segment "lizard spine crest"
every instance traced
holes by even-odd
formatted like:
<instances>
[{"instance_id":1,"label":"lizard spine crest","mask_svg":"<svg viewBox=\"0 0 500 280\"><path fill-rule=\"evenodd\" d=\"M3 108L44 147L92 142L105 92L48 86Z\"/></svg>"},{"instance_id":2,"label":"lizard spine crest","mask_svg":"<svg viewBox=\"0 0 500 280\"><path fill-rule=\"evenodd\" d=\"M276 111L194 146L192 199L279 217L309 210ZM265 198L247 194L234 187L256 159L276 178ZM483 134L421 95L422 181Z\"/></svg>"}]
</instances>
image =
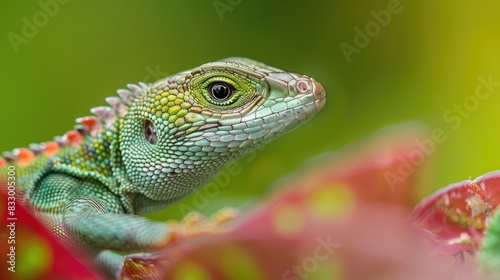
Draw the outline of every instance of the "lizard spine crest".
<instances>
[{"instance_id":1,"label":"lizard spine crest","mask_svg":"<svg viewBox=\"0 0 500 280\"><path fill-rule=\"evenodd\" d=\"M108 128L113 124L117 117L122 117L127 113L128 105L137 97L141 95L150 88L150 84L139 82L138 85L134 84L128 84L126 89L117 89L118 96L113 96L105 98L109 106L100 106L92 108L90 111L93 115L79 118L76 119L76 124L73 130L68 131L62 136L58 136L54 137L53 141L49 141L38 144L30 144L28 148L17 148L10 152L3 152L0 158L0 168L4 167L9 164L16 164L20 166L24 166L28 165L40 155L50 157L58 153L60 149L69 146L77 146L81 144L84 136L89 134L94 136L103 131L103 128Z\"/></svg>"}]
</instances>

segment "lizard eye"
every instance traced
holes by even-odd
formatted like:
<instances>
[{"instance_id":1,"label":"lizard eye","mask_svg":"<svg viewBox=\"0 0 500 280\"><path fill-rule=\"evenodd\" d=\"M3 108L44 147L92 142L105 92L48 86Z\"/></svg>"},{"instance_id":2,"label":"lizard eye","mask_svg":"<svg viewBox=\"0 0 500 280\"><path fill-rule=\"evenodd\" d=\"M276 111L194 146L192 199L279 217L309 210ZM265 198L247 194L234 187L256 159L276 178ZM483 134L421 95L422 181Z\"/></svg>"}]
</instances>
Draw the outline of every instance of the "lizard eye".
<instances>
[{"instance_id":1,"label":"lizard eye","mask_svg":"<svg viewBox=\"0 0 500 280\"><path fill-rule=\"evenodd\" d=\"M145 137L148 142L152 144L156 144L157 140L154 124L149 120L145 120L144 125L144 131Z\"/></svg>"},{"instance_id":2,"label":"lizard eye","mask_svg":"<svg viewBox=\"0 0 500 280\"><path fill-rule=\"evenodd\" d=\"M214 100L219 102L228 100L234 93L235 91L234 87L226 83L220 82L217 82L210 84L207 89L209 94Z\"/></svg>"}]
</instances>

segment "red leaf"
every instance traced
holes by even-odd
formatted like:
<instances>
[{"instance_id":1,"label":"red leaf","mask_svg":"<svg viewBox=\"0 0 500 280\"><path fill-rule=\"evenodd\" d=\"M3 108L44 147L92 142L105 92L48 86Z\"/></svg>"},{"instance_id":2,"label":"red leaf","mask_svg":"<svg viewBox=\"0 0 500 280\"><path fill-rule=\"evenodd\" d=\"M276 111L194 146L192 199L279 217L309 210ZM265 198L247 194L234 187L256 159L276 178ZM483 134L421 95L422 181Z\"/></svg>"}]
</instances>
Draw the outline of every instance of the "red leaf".
<instances>
[{"instance_id":1,"label":"red leaf","mask_svg":"<svg viewBox=\"0 0 500 280\"><path fill-rule=\"evenodd\" d=\"M469 180L452 185L440 190L427 198L415 207L411 217L412 221L420 228L425 230L427 237L435 247L434 254L446 254L455 253L466 250L469 251L477 251L487 225L487 221L499 204L500 200L500 171L495 171L480 177L472 181Z\"/></svg>"},{"instance_id":2,"label":"red leaf","mask_svg":"<svg viewBox=\"0 0 500 280\"><path fill-rule=\"evenodd\" d=\"M422 246L420 232L409 226L408 220L410 193L422 161L413 161L415 155L424 153L417 144L418 139L426 139L422 129L411 128L381 135L364 145L355 147L345 152L313 164L305 171L291 177L265 200L251 206L242 217L237 218L231 232L196 238L173 244L162 251L151 255L129 255L128 262L143 265L139 270L122 269L122 276L145 269L149 271L162 272L165 279L181 279L186 275L206 279L386 279L443 279L456 273L466 277L472 272L468 268L452 271L453 258L447 259L429 258L427 248ZM401 178L395 182L387 179L388 173Z\"/></svg>"},{"instance_id":3,"label":"red leaf","mask_svg":"<svg viewBox=\"0 0 500 280\"><path fill-rule=\"evenodd\" d=\"M24 206L17 202L14 208L8 210L7 197L3 192L0 192L0 215L4 223L0 229L0 235L7 238L2 238L1 241L0 251L2 267L0 274L0 279L101 279L99 275L94 272L88 264L90 259L84 252L80 251L70 250L64 245L37 220ZM0 182L0 189L6 189L5 181ZM13 267L14 272L8 270L9 267ZM7 228L6 224L11 226Z\"/></svg>"}]
</instances>

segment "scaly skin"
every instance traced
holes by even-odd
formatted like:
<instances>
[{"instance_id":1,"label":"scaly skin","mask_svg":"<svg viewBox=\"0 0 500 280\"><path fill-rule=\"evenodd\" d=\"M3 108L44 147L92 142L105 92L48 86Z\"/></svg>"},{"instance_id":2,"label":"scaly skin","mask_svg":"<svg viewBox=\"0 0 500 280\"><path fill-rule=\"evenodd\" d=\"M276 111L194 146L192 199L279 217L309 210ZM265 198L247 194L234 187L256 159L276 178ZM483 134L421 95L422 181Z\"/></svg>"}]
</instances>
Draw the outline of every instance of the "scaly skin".
<instances>
[{"instance_id":1,"label":"scaly skin","mask_svg":"<svg viewBox=\"0 0 500 280\"><path fill-rule=\"evenodd\" d=\"M107 98L110 107L100 107L90 110L97 116L78 119L79 126L54 141L15 150L0 157L0 188L5 192L9 165L16 170L17 187L16 192L17 202L28 205L46 226L64 241L82 243L97 252L107 249L116 250L143 250L160 248L171 240L171 231L166 223L150 221L137 215L164 208L209 182L224 166L311 119L325 104L325 93L322 86L313 79L303 75L290 73L245 58L229 58L168 77L150 85L129 85L129 90L118 90L120 97ZM96 259L116 270L117 263L106 256L110 254L104 250Z\"/></svg>"}]
</instances>

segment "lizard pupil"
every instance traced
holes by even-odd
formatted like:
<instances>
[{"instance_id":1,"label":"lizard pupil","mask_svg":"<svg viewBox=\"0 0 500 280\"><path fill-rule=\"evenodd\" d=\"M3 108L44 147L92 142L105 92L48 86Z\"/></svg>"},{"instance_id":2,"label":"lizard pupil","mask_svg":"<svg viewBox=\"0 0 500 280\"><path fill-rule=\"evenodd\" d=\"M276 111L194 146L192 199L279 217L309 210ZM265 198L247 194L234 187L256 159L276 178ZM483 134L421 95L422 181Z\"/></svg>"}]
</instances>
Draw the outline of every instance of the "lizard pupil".
<instances>
[{"instance_id":1,"label":"lizard pupil","mask_svg":"<svg viewBox=\"0 0 500 280\"><path fill-rule=\"evenodd\" d=\"M224 83L220 82L216 82L216 83L211 84L208 89L209 92L212 97L217 101L224 101L228 99L228 98L232 96L235 90L234 89L231 85Z\"/></svg>"},{"instance_id":2,"label":"lizard pupil","mask_svg":"<svg viewBox=\"0 0 500 280\"><path fill-rule=\"evenodd\" d=\"M144 131L145 137L148 142L152 144L156 144L157 140L154 124L149 120L146 120L144 123Z\"/></svg>"}]
</instances>

